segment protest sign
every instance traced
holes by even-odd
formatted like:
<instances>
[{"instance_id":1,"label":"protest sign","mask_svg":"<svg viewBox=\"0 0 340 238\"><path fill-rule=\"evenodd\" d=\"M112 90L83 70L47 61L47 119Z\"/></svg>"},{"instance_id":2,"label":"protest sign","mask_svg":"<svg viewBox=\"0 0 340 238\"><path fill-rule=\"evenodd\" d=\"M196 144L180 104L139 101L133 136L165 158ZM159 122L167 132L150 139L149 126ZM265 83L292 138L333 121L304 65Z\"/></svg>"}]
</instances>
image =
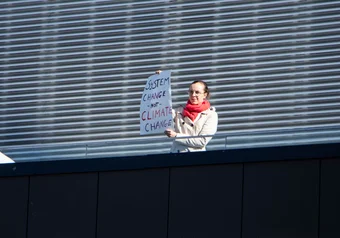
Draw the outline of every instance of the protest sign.
<instances>
[{"instance_id":1,"label":"protest sign","mask_svg":"<svg viewBox=\"0 0 340 238\"><path fill-rule=\"evenodd\" d=\"M165 129L172 127L172 112L171 89L171 71L163 71L159 74L155 74L149 77L146 84L141 100L140 107L140 135L163 133Z\"/></svg>"}]
</instances>

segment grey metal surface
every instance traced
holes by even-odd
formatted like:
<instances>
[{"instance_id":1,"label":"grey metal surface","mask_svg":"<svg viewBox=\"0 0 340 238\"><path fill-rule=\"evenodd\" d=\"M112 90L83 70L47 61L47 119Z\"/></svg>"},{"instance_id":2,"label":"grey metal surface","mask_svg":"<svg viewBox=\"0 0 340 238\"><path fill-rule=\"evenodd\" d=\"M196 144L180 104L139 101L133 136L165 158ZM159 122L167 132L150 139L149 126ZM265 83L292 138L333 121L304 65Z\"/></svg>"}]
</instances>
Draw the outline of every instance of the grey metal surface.
<instances>
[{"instance_id":1,"label":"grey metal surface","mask_svg":"<svg viewBox=\"0 0 340 238\"><path fill-rule=\"evenodd\" d=\"M211 104L217 108L219 119L218 134L207 147L212 150L225 148L225 135L239 135L228 138L228 149L262 146L340 141L340 70L340 1L111 1L0 1L0 149L17 161L47 159L115 156L157 153L168 153L171 141L161 135L140 137L139 132L139 106L141 94L147 78L158 69L172 69L172 93L174 106L186 103L188 85L194 80L206 80L212 92ZM295 129L296 133L283 132ZM325 129L310 130L321 127Z\"/></svg>"}]
</instances>

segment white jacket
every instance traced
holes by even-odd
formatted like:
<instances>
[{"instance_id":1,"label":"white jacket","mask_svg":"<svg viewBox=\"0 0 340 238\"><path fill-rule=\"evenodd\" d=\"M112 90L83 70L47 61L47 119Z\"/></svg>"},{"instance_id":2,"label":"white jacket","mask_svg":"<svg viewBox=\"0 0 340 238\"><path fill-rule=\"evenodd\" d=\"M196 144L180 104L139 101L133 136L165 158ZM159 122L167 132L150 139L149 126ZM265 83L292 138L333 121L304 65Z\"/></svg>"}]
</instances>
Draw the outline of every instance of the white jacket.
<instances>
[{"instance_id":1,"label":"white jacket","mask_svg":"<svg viewBox=\"0 0 340 238\"><path fill-rule=\"evenodd\" d=\"M181 107L174 110L173 109L174 129L177 134L175 139L172 144L171 153L190 152L201 151L205 151L207 143L213 138L211 137L187 138L180 139L182 137L192 136L207 135L211 135L215 134L217 130L218 120L218 116L214 107L211 108L198 114L197 118L193 121L187 117L184 117L182 113L184 107Z\"/></svg>"}]
</instances>

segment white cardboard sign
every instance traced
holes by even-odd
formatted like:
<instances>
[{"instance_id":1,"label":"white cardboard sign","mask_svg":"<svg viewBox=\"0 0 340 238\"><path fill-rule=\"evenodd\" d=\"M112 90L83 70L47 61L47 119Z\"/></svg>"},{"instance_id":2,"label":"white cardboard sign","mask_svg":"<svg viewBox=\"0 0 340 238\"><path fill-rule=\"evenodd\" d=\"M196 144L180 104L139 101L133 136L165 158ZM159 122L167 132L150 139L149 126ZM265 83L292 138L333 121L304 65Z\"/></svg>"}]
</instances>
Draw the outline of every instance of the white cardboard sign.
<instances>
[{"instance_id":1,"label":"white cardboard sign","mask_svg":"<svg viewBox=\"0 0 340 238\"><path fill-rule=\"evenodd\" d=\"M155 74L149 77L146 84L141 100L140 109L140 134L142 135L163 133L165 129L166 129L172 126L172 112L171 89L171 71L163 71L159 74Z\"/></svg>"}]
</instances>

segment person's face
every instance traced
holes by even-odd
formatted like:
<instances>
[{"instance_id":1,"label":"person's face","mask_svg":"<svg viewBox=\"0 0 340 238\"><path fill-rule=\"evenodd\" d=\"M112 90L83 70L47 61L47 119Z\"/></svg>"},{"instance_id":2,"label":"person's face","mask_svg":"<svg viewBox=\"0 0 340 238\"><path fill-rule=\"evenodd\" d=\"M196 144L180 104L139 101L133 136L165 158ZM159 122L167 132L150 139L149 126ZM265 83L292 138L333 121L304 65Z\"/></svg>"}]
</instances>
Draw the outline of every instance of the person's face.
<instances>
[{"instance_id":1,"label":"person's face","mask_svg":"<svg viewBox=\"0 0 340 238\"><path fill-rule=\"evenodd\" d=\"M191 85L188 92L189 94L189 99L192 105L193 104L201 104L206 98L207 94L204 89L205 89L204 84L200 83L196 83Z\"/></svg>"}]
</instances>

